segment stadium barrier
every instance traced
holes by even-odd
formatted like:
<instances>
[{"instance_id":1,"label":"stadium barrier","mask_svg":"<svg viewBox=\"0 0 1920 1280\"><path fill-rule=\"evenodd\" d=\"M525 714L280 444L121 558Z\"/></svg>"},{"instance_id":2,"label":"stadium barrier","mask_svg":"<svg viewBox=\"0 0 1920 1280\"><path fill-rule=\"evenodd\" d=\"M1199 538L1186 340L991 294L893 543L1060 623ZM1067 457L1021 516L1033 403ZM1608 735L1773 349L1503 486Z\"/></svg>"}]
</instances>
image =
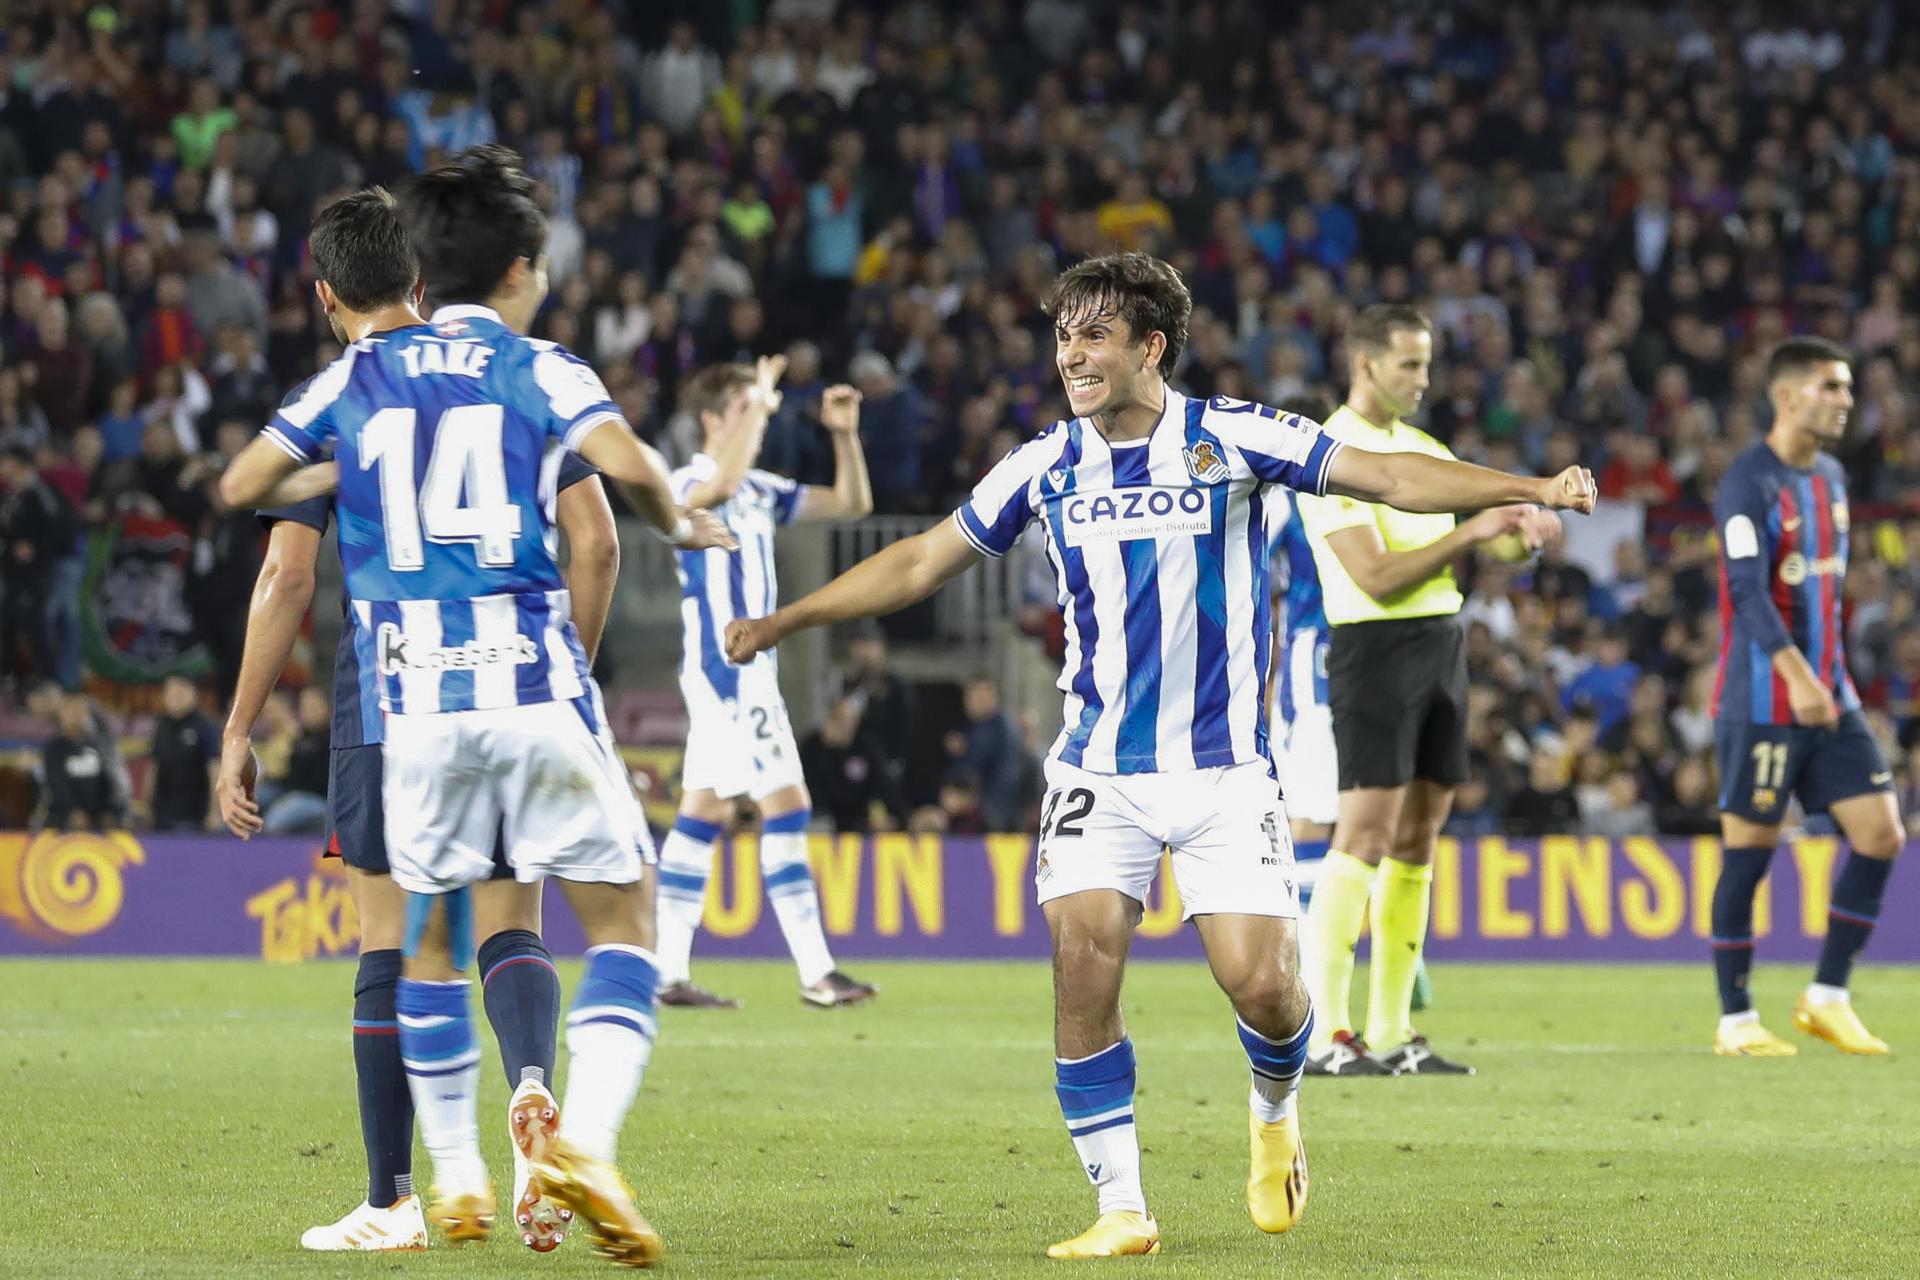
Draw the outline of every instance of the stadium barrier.
<instances>
[{"instance_id":1,"label":"stadium barrier","mask_svg":"<svg viewBox=\"0 0 1920 1280\"><path fill-rule=\"evenodd\" d=\"M354 954L359 927L338 860L323 859L313 840L168 836L0 833L0 955L232 955L287 963ZM1707 952L1710 898L1720 858L1717 840L1606 839L1567 836L1523 841L1495 837L1441 842L1435 875L1430 944L1436 958L1486 960L1647 961L1702 960ZM1047 954L1046 928L1033 898L1031 837L822 836L812 838L824 922L837 952L850 957L1021 958ZM1842 845L1831 838L1802 838L1781 851L1756 907L1756 930L1768 959L1811 959L1826 929L1828 891ZM784 944L761 890L757 841L742 837L717 850L699 956L784 957ZM1163 873L1143 919L1134 954L1147 959L1198 956L1194 931L1183 928L1170 876ZM1871 951L1878 962L1920 962L1920 930L1886 929ZM1920 916L1920 875L1896 874L1884 915L1902 921ZM547 912L553 949L577 954L582 941L569 913L555 901Z\"/></svg>"}]
</instances>

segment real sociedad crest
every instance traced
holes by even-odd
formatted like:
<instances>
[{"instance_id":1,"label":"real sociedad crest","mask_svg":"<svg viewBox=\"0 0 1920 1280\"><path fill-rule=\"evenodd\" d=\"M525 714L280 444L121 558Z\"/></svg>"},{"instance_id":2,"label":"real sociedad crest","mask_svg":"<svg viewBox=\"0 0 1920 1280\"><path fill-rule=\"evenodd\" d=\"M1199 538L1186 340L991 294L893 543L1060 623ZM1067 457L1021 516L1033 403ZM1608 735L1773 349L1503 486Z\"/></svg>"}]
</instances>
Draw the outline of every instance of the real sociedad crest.
<instances>
[{"instance_id":1,"label":"real sociedad crest","mask_svg":"<svg viewBox=\"0 0 1920 1280\"><path fill-rule=\"evenodd\" d=\"M1210 484L1224 482L1230 475L1229 467L1220 456L1213 441L1202 441L1182 450L1183 458L1190 473L1196 481Z\"/></svg>"}]
</instances>

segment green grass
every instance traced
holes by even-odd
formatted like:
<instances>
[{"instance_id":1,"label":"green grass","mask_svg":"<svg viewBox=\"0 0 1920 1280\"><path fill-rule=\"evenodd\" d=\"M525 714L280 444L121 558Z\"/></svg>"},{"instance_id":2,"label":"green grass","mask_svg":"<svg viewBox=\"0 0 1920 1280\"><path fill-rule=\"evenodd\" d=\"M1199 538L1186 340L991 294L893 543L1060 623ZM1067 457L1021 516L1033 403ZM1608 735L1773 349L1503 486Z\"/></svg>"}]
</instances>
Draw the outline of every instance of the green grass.
<instances>
[{"instance_id":1,"label":"green grass","mask_svg":"<svg viewBox=\"0 0 1920 1280\"><path fill-rule=\"evenodd\" d=\"M666 1013L660 1048L623 1138L622 1161L669 1244L669 1274L724 1276L1040 1276L1094 1264L1179 1276L1911 1275L1916 1137L1911 1059L1851 1060L1809 1041L1793 1061L1725 1061L1710 1055L1711 982L1703 967L1683 968L1437 967L1440 1005L1424 1023L1439 1045L1479 1064L1478 1078L1309 1082L1303 1110L1314 1181L1308 1220L1291 1237L1263 1238L1244 1217L1246 1068L1223 1003L1197 965L1139 965L1130 977L1128 1010L1141 1061L1140 1107L1147 1188L1166 1237L1162 1257L1117 1264L1047 1263L1043 1246L1086 1225L1093 1210L1050 1093L1049 976L1041 965L857 965L885 987L876 1007L833 1013L803 1010L781 965L704 964L702 978L749 1001L741 1013ZM0 1220L0 1274L8 1277L565 1276L614 1274L575 1240L549 1259L530 1256L507 1233L486 1246L387 1257L302 1254L298 1232L357 1203L364 1185L346 1033L351 969L339 964L277 969L242 962L12 962L0 969L0 1155L9 1201ZM1871 1024L1898 1045L1920 1048L1920 971L1867 972L1860 995ZM505 1181L504 1085L490 1043L482 1122L490 1162ZM1760 1007L1783 1034L1798 972L1762 969Z\"/></svg>"}]
</instances>

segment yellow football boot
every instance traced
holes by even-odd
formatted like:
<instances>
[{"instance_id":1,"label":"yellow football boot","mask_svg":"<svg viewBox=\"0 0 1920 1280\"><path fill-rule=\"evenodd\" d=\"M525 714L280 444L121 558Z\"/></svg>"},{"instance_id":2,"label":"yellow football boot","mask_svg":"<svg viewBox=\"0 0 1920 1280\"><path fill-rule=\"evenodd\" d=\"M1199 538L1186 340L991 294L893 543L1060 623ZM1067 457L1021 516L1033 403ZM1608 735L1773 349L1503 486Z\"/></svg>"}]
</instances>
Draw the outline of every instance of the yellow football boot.
<instances>
[{"instance_id":1,"label":"yellow football boot","mask_svg":"<svg viewBox=\"0 0 1920 1280\"><path fill-rule=\"evenodd\" d=\"M492 1188L490 1184L482 1191L445 1195L438 1186L433 1187L432 1201L427 1216L429 1222L439 1227L449 1242L484 1241L490 1233L495 1219L495 1198Z\"/></svg>"},{"instance_id":2,"label":"yellow football boot","mask_svg":"<svg viewBox=\"0 0 1920 1280\"><path fill-rule=\"evenodd\" d=\"M1157 1224L1151 1216L1131 1211L1112 1211L1100 1215L1094 1224L1078 1236L1052 1245L1046 1251L1049 1258L1076 1259L1159 1254L1161 1245Z\"/></svg>"},{"instance_id":3,"label":"yellow football boot","mask_svg":"<svg viewBox=\"0 0 1920 1280\"><path fill-rule=\"evenodd\" d=\"M1795 1056L1798 1048L1769 1031L1757 1021L1748 1021L1729 1028L1723 1024L1717 1028L1714 1041L1714 1052L1721 1056L1771 1057Z\"/></svg>"},{"instance_id":4,"label":"yellow football boot","mask_svg":"<svg viewBox=\"0 0 1920 1280\"><path fill-rule=\"evenodd\" d=\"M1267 1124L1250 1112L1251 1170L1246 1189L1247 1206L1254 1224L1265 1233L1283 1233L1297 1226L1304 1214L1309 1188L1308 1168L1301 1139L1297 1110L1278 1122Z\"/></svg>"},{"instance_id":5,"label":"yellow football boot","mask_svg":"<svg viewBox=\"0 0 1920 1280\"><path fill-rule=\"evenodd\" d=\"M547 1139L540 1156L533 1161L532 1172L549 1198L590 1224L595 1240L595 1252L621 1265L638 1268L649 1266L665 1257L664 1243L659 1233L638 1211L631 1188L612 1164L595 1159L558 1136Z\"/></svg>"},{"instance_id":6,"label":"yellow football boot","mask_svg":"<svg viewBox=\"0 0 1920 1280\"><path fill-rule=\"evenodd\" d=\"M1866 1029L1849 1001L1844 1000L1825 1004L1812 1004L1803 993L1794 1007L1794 1023L1801 1032L1826 1041L1844 1053L1858 1055L1884 1055L1890 1052L1889 1045Z\"/></svg>"}]
</instances>

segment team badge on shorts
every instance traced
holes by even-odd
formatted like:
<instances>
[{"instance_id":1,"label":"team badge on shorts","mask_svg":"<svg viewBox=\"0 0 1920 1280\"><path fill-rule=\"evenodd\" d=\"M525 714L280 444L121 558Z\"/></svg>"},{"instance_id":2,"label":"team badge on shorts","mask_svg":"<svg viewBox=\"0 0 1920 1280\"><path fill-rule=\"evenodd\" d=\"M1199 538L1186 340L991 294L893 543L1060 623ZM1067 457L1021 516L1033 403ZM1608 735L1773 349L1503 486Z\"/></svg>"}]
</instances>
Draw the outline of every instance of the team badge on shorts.
<instances>
[{"instance_id":1,"label":"team badge on shorts","mask_svg":"<svg viewBox=\"0 0 1920 1280\"><path fill-rule=\"evenodd\" d=\"M1753 793L1752 806L1755 810L1765 811L1773 808L1776 802L1776 794L1774 789L1769 787L1756 787Z\"/></svg>"},{"instance_id":2,"label":"team badge on shorts","mask_svg":"<svg viewBox=\"0 0 1920 1280\"><path fill-rule=\"evenodd\" d=\"M1215 445L1209 441L1202 441L1182 450L1184 460L1189 471L1195 480L1204 483L1218 483L1227 479L1230 473L1227 464L1219 455Z\"/></svg>"}]
</instances>

